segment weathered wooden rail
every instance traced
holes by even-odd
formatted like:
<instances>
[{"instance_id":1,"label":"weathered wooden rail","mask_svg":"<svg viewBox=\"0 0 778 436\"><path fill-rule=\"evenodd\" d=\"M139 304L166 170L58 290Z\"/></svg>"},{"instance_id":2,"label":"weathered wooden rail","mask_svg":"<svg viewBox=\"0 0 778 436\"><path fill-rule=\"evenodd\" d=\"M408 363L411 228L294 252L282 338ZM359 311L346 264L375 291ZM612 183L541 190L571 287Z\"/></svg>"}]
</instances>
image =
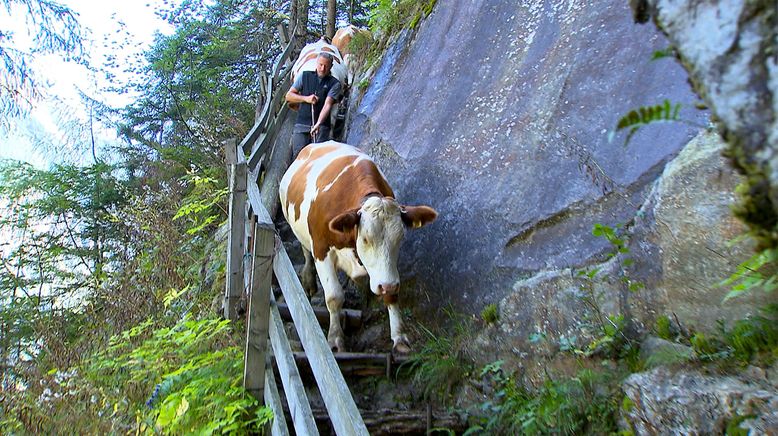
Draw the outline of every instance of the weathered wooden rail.
<instances>
[{"instance_id":1,"label":"weathered wooden rail","mask_svg":"<svg viewBox=\"0 0 778 436\"><path fill-rule=\"evenodd\" d=\"M316 314L311 306L285 250L279 239L271 218L277 209L278 180L288 162L274 157L289 153L289 141L276 141L275 136L288 111L282 97L289 86L295 41L289 41L265 82L266 95L262 110L250 132L239 144L232 143L225 146L229 167L230 193L227 265L227 281L224 300L224 317L237 319L237 305L245 291L248 296L247 313L244 385L249 392L272 409L275 415L271 430L274 435L289 434L280 397L273 373L272 361L278 369L287 401L287 407L295 432L300 435L318 435L316 423L283 323L279 308L271 291L271 283L274 275L285 299L285 310L293 321L305 353L305 362L313 374L327 409L331 425L338 435L367 435L368 431L321 329Z\"/></svg>"}]
</instances>

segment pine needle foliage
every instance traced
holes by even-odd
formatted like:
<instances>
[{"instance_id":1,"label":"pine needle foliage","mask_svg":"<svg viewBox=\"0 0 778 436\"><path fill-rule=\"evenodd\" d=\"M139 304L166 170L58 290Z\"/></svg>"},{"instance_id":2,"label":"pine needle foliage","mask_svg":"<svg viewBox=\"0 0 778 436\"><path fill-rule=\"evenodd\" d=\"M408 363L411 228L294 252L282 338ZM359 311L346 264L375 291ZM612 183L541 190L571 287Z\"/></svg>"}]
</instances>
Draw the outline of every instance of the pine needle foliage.
<instances>
[{"instance_id":1,"label":"pine needle foliage","mask_svg":"<svg viewBox=\"0 0 778 436\"><path fill-rule=\"evenodd\" d=\"M76 13L66 6L55 1L41 0L0 0L0 14L7 13L4 19L16 19L24 16L27 33L32 39L30 47L24 47L24 38L16 38L15 34L7 29L0 29L0 126L8 126L10 117L25 115L44 94L46 83L38 77L38 73L33 67L33 62L37 56L48 54L57 54L65 59L83 62L83 32L78 21Z\"/></svg>"}]
</instances>

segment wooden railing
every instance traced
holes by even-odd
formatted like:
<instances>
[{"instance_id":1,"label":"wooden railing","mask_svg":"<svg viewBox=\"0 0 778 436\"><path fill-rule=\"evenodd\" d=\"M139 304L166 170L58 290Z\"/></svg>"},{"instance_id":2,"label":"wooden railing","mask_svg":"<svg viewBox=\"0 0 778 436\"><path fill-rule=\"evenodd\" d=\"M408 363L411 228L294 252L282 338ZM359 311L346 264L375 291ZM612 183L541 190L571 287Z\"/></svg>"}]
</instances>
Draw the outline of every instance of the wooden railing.
<instances>
[{"instance_id":1,"label":"wooden railing","mask_svg":"<svg viewBox=\"0 0 778 436\"><path fill-rule=\"evenodd\" d=\"M270 431L275 435L289 435L283 407L272 370L274 361L279 372L295 432L300 435L318 435L312 410L271 289L272 276L276 277L329 415L332 427L338 435L368 435L367 430L290 260L277 234L268 209L276 211L278 199L277 178L262 177L263 161L279 147L290 147L289 140L276 140L275 136L286 115L287 108L282 98L289 87L294 41L289 41L266 80L266 96L262 111L251 131L239 144L232 143L225 147L230 165L230 194L228 251L227 256L227 282L224 300L224 316L233 319L237 318L237 305L244 291L248 294L244 386L249 392L273 410L275 417ZM279 168L265 168L278 174Z\"/></svg>"}]
</instances>

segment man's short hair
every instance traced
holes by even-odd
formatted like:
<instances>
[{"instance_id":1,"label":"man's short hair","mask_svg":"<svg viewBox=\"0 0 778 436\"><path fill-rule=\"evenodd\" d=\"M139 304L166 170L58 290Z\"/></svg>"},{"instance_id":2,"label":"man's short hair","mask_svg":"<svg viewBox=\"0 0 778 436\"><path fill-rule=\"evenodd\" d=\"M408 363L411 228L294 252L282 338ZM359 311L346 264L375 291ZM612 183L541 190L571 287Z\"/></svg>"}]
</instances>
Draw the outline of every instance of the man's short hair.
<instances>
[{"instance_id":1,"label":"man's short hair","mask_svg":"<svg viewBox=\"0 0 778 436\"><path fill-rule=\"evenodd\" d=\"M320 52L318 56L326 59L329 60L330 64L332 65L334 61L333 55L327 52Z\"/></svg>"}]
</instances>

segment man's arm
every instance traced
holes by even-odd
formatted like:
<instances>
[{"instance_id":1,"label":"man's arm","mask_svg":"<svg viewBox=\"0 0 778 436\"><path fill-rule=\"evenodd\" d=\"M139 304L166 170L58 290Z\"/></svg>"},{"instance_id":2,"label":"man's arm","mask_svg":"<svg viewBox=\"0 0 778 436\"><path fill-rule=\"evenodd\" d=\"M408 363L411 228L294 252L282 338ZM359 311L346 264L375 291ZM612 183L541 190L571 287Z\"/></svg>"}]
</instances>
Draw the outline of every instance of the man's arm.
<instances>
[{"instance_id":1,"label":"man's arm","mask_svg":"<svg viewBox=\"0 0 778 436\"><path fill-rule=\"evenodd\" d=\"M290 103L306 103L310 104L315 105L318 100L317 95L313 94L306 96L301 95L295 87L291 87L285 96L286 101Z\"/></svg>"},{"instance_id":2,"label":"man's arm","mask_svg":"<svg viewBox=\"0 0 778 436\"><path fill-rule=\"evenodd\" d=\"M320 125L326 120L330 113L331 108L335 104L336 100L329 96L327 96L323 107L315 124L311 129L311 134L314 135L318 134L318 130Z\"/></svg>"}]
</instances>

